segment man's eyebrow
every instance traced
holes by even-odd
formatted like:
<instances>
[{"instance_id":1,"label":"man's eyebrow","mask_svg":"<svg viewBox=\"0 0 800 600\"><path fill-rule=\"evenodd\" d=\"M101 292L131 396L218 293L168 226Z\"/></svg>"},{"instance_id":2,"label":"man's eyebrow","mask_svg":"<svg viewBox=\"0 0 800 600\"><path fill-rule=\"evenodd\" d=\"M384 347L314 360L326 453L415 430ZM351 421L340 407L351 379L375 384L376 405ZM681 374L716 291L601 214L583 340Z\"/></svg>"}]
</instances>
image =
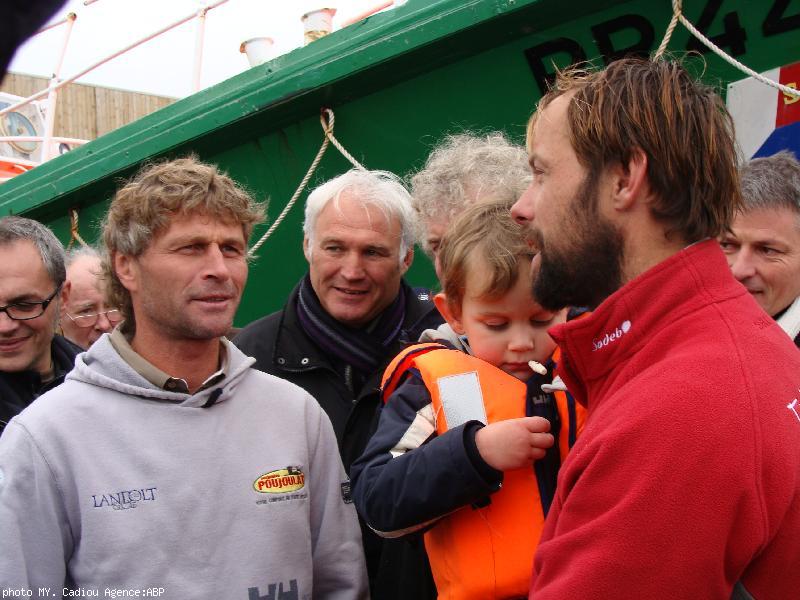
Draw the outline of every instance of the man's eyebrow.
<instances>
[{"instance_id":1,"label":"man's eyebrow","mask_svg":"<svg viewBox=\"0 0 800 600\"><path fill-rule=\"evenodd\" d=\"M770 246L791 247L791 244L779 238L775 237L767 237L754 240L754 244L760 246Z\"/></svg>"},{"instance_id":2,"label":"man's eyebrow","mask_svg":"<svg viewBox=\"0 0 800 600\"><path fill-rule=\"evenodd\" d=\"M171 246L177 246L189 244L201 244L206 245L212 243L212 239L206 235L191 233L174 238L170 243ZM244 245L244 242L239 238L235 236L229 236L231 237L226 237L220 240L220 244L237 244Z\"/></svg>"},{"instance_id":3,"label":"man's eyebrow","mask_svg":"<svg viewBox=\"0 0 800 600\"><path fill-rule=\"evenodd\" d=\"M391 253L391 247L387 245L371 244L366 246L365 245L365 250L370 251L377 251Z\"/></svg>"},{"instance_id":4,"label":"man's eyebrow","mask_svg":"<svg viewBox=\"0 0 800 600\"><path fill-rule=\"evenodd\" d=\"M236 236L231 236L233 237L228 237L224 238L220 241L220 245L231 245L242 246L242 247L246 245L246 241Z\"/></svg>"},{"instance_id":5,"label":"man's eyebrow","mask_svg":"<svg viewBox=\"0 0 800 600\"><path fill-rule=\"evenodd\" d=\"M543 160L541 156L535 153L530 153L528 159L528 163L532 168L534 164L534 163L538 163L540 165L546 164L546 161Z\"/></svg>"},{"instance_id":6,"label":"man's eyebrow","mask_svg":"<svg viewBox=\"0 0 800 600\"><path fill-rule=\"evenodd\" d=\"M170 245L178 245L192 243L208 243L208 238L200 234L194 233L189 233L187 234L181 235L174 238L170 241Z\"/></svg>"},{"instance_id":7,"label":"man's eyebrow","mask_svg":"<svg viewBox=\"0 0 800 600\"><path fill-rule=\"evenodd\" d=\"M78 304L77 305L75 310L83 310L95 308L96 304L96 302L90 301L86 301Z\"/></svg>"},{"instance_id":8,"label":"man's eyebrow","mask_svg":"<svg viewBox=\"0 0 800 600\"><path fill-rule=\"evenodd\" d=\"M34 293L24 293L11 298L8 302L8 304L22 303L29 302L39 302L43 301L46 296L42 297L41 295Z\"/></svg>"}]
</instances>

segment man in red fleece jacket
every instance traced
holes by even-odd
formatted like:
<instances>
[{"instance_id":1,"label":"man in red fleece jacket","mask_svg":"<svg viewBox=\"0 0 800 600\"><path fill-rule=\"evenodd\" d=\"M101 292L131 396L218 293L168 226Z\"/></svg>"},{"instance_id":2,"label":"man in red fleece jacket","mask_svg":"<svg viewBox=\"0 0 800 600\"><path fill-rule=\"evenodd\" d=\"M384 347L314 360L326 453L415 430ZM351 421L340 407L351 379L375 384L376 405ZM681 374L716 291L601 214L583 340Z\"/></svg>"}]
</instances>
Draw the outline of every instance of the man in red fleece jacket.
<instances>
[{"instance_id":1,"label":"man in red fleece jacket","mask_svg":"<svg viewBox=\"0 0 800 600\"><path fill-rule=\"evenodd\" d=\"M591 316L552 328L551 334L562 348L562 377L573 395L588 407L586 427L561 470L556 494L535 559L531 595L535 600L603 598L797 598L800 585L800 352L731 274L715 237L728 229L740 202L732 122L721 99L674 62L625 59L596 72L572 70L560 74L554 88L542 100L528 127L528 147L534 180L512 210L517 220L530 225L541 250L533 262L538 271L533 290L539 303L550 310L569 305L593 307Z\"/></svg>"}]
</instances>

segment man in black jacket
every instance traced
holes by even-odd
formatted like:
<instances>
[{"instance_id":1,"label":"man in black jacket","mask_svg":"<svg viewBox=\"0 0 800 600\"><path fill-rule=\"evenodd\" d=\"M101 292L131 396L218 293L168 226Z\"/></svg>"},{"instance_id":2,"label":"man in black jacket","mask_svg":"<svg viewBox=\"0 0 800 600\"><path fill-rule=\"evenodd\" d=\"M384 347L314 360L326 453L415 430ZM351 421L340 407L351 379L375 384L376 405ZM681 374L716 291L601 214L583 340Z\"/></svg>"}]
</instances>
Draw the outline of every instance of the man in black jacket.
<instances>
[{"instance_id":1,"label":"man in black jacket","mask_svg":"<svg viewBox=\"0 0 800 600\"><path fill-rule=\"evenodd\" d=\"M402 279L411 264L415 231L415 216L408 193L396 177L388 173L352 170L318 187L308 197L305 212L303 251L309 263L309 273L297 284L284 308L245 327L234 342L247 354L257 358L256 368L283 378L304 388L317 399L332 421L346 470L360 454L377 423L381 377L386 365L406 343L416 341L423 330L438 326L443 320L427 297L421 299ZM415 598L436 597L421 539L410 545L403 540L385 542L362 525L372 595L377 598Z\"/></svg>"},{"instance_id":2,"label":"man in black jacket","mask_svg":"<svg viewBox=\"0 0 800 600\"><path fill-rule=\"evenodd\" d=\"M65 279L64 250L61 244L49 229L36 221L20 217L7 217L0 220L0 433L9 420L44 392L62 383L66 374L72 369L75 356L83 350L55 333L59 315L59 301L69 292Z\"/></svg>"}]
</instances>

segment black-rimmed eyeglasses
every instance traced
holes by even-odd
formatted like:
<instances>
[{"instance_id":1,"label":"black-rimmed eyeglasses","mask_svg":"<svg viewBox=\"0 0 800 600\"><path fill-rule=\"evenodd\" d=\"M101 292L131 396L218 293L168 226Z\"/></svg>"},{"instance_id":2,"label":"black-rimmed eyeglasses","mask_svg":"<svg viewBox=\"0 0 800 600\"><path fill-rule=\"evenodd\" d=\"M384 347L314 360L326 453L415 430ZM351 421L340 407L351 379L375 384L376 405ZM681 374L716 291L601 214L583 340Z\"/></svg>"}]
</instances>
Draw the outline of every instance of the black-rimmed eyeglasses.
<instances>
[{"instance_id":1,"label":"black-rimmed eyeglasses","mask_svg":"<svg viewBox=\"0 0 800 600\"><path fill-rule=\"evenodd\" d=\"M121 312L117 309L112 309L105 311L101 311L96 313L73 315L65 313L73 322L77 326L81 328L87 328L95 326L101 315L105 316L111 325L114 326L120 322L122 318Z\"/></svg>"},{"instance_id":2,"label":"black-rimmed eyeglasses","mask_svg":"<svg viewBox=\"0 0 800 600\"><path fill-rule=\"evenodd\" d=\"M40 301L33 301L17 302L0 307L0 313L5 312L8 317L13 320L21 321L34 319L42 315L53 300L62 289L60 284L51 295L44 300Z\"/></svg>"}]
</instances>

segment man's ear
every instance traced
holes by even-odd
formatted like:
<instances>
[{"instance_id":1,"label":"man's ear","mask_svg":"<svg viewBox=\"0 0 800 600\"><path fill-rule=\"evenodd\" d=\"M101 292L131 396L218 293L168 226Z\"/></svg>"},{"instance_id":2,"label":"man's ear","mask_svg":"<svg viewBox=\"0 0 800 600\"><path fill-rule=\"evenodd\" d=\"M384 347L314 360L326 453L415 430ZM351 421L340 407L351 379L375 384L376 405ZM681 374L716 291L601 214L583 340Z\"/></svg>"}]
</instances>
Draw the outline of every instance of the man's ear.
<instances>
[{"instance_id":1,"label":"man's ear","mask_svg":"<svg viewBox=\"0 0 800 600\"><path fill-rule=\"evenodd\" d=\"M454 311L447 299L446 295L442 292L435 294L433 300L435 305L441 314L454 331L460 335L465 333L459 313L457 316L455 309Z\"/></svg>"},{"instance_id":2,"label":"man's ear","mask_svg":"<svg viewBox=\"0 0 800 600\"><path fill-rule=\"evenodd\" d=\"M311 249L309 245L309 241L307 237L304 236L303 241L303 253L307 261L310 263L311 259Z\"/></svg>"},{"instance_id":3,"label":"man's ear","mask_svg":"<svg viewBox=\"0 0 800 600\"><path fill-rule=\"evenodd\" d=\"M401 275L403 275L407 272L411 265L413 261L414 253L413 246L408 249L408 250L405 256L402 261L401 266Z\"/></svg>"},{"instance_id":4,"label":"man's ear","mask_svg":"<svg viewBox=\"0 0 800 600\"><path fill-rule=\"evenodd\" d=\"M128 291L132 291L136 289L138 284L137 277L138 271L135 263L136 259L130 256L118 253L113 254L113 266L115 274L121 283Z\"/></svg>"},{"instance_id":5,"label":"man's ear","mask_svg":"<svg viewBox=\"0 0 800 600\"><path fill-rule=\"evenodd\" d=\"M71 282L67 279L62 285L60 295L60 302L59 311L62 318L66 312L66 307L71 291Z\"/></svg>"},{"instance_id":6,"label":"man's ear","mask_svg":"<svg viewBox=\"0 0 800 600\"><path fill-rule=\"evenodd\" d=\"M648 158L642 149L636 148L632 150L631 155L627 163L621 164L611 167L611 175L613 179L612 198L614 210L623 212L631 209L637 201L646 198L650 192L649 181L647 177Z\"/></svg>"}]
</instances>

